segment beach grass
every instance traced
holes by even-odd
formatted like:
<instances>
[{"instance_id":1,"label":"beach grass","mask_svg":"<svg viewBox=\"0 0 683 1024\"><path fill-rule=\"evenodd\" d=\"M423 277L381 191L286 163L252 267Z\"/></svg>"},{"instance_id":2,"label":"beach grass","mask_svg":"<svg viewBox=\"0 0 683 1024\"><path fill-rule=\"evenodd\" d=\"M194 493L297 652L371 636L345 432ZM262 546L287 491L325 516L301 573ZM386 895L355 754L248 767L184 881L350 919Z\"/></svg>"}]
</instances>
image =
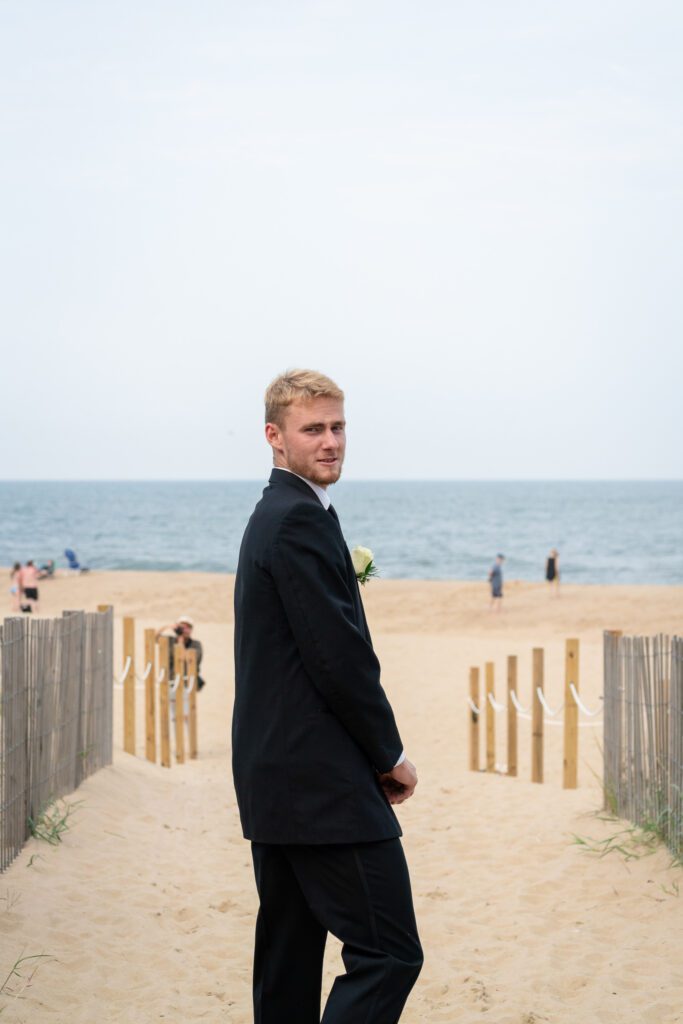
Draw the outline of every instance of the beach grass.
<instances>
[{"instance_id":1,"label":"beach grass","mask_svg":"<svg viewBox=\"0 0 683 1024\"><path fill-rule=\"evenodd\" d=\"M41 839L52 845L56 845L62 841L62 836L70 827L70 818L76 808L82 801L69 803L64 800L57 800L51 799L42 806L35 818L29 817L28 821L31 834L34 838Z\"/></svg>"},{"instance_id":2,"label":"beach grass","mask_svg":"<svg viewBox=\"0 0 683 1024\"><path fill-rule=\"evenodd\" d=\"M15 999L21 998L22 994L30 985L37 971L45 959L55 959L49 954L30 954L26 955L22 953L16 960L0 985L0 997ZM7 1007L8 1003L6 1002L0 1008L1 1015Z\"/></svg>"}]
</instances>

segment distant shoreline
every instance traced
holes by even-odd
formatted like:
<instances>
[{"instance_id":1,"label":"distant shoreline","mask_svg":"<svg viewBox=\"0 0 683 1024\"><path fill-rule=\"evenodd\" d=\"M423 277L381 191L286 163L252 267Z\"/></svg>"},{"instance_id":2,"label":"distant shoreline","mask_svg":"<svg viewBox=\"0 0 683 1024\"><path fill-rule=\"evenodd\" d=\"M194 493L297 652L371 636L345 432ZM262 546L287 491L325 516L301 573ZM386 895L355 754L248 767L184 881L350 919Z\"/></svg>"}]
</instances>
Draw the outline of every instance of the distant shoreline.
<instances>
[{"instance_id":1,"label":"distant shoreline","mask_svg":"<svg viewBox=\"0 0 683 1024\"><path fill-rule=\"evenodd\" d=\"M49 586L56 581L98 579L121 575L129 578L138 577L148 578L157 575L166 580L174 576L188 577L215 578L221 580L234 580L236 572L224 570L140 568L93 568L83 575L58 568L54 577L40 580L38 586ZM393 584L436 585L444 587L457 586L489 589L486 578L478 580L457 578L409 577L383 577L380 572L362 591L365 596L374 585ZM683 596L683 583L606 583L604 582L562 582L560 591L576 591L587 588L627 591L634 588L681 591ZM540 588L552 596L550 586L546 581L537 579L504 578L504 590L515 588ZM4 573L9 577L11 566L0 566L0 577ZM681 617L683 629L683 608Z\"/></svg>"},{"instance_id":2,"label":"distant shoreline","mask_svg":"<svg viewBox=\"0 0 683 1024\"><path fill-rule=\"evenodd\" d=\"M643 477L631 478L619 477L581 478L577 477L535 478L531 477L509 478L461 478L457 477L401 478L388 477L384 478L357 478L344 476L338 483L342 486L346 484L390 484L395 485L434 484L550 484L683 484L683 477ZM4 484L77 484L81 485L100 484L147 484L151 485L166 484L252 484L265 486L267 482L267 475L250 478L97 478L88 479L76 478L43 478L39 479L7 478L0 478L0 486Z\"/></svg>"}]
</instances>

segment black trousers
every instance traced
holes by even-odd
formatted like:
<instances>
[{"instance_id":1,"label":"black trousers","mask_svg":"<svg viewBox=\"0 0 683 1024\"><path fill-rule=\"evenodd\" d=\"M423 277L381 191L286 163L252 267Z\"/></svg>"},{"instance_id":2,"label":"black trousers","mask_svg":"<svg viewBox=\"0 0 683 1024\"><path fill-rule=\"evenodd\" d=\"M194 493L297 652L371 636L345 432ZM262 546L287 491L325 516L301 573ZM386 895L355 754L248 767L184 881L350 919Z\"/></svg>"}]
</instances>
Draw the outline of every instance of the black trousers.
<instances>
[{"instance_id":1,"label":"black trousers","mask_svg":"<svg viewBox=\"0 0 683 1024\"><path fill-rule=\"evenodd\" d=\"M414 914L408 869L399 838L379 842L337 845L278 845L251 843L260 907L257 918L254 964L254 1024L321 1024L320 1012L323 954L328 931L343 943L342 956L347 972L335 979L322 1019L322 1024L396 1024L424 961Z\"/></svg>"}]
</instances>

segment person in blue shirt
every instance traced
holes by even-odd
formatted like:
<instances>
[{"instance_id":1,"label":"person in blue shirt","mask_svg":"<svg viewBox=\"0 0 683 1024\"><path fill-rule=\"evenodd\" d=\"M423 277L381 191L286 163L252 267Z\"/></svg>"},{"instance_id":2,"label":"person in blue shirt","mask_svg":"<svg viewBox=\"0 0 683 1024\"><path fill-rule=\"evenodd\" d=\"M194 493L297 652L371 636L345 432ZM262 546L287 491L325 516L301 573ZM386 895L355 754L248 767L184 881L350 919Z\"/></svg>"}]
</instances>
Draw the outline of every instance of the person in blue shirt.
<instances>
[{"instance_id":1,"label":"person in blue shirt","mask_svg":"<svg viewBox=\"0 0 683 1024\"><path fill-rule=\"evenodd\" d=\"M488 577L491 589L491 601L490 610L500 612L502 607L503 589L503 575L502 566L505 559L503 554L499 553L496 557L495 561L489 572Z\"/></svg>"}]
</instances>

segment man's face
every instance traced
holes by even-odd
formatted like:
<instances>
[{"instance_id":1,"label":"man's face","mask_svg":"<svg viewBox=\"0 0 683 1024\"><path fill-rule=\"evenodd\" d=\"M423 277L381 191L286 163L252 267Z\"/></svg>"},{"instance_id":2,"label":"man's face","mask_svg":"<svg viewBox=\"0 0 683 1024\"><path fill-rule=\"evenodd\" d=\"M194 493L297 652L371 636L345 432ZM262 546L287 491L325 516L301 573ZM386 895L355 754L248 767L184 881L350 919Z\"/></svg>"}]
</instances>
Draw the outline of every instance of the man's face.
<instances>
[{"instance_id":1,"label":"man's face","mask_svg":"<svg viewBox=\"0 0 683 1024\"><path fill-rule=\"evenodd\" d=\"M286 468L323 487L336 482L340 478L345 452L346 439L343 402L332 398L321 397L307 401L295 401L286 409L282 428L270 423L266 425L266 438L274 449L274 466Z\"/></svg>"}]
</instances>

